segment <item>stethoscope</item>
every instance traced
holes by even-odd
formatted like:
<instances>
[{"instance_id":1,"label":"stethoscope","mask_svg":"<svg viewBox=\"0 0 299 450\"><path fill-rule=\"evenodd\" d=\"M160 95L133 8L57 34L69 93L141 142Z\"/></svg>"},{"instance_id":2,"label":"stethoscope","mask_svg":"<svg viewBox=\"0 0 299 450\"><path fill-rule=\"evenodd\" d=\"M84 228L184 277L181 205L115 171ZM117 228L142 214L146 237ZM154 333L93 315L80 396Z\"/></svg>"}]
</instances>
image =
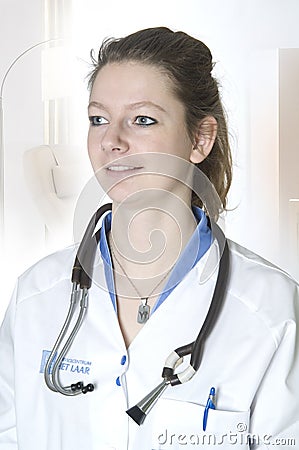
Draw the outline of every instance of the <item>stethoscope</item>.
<instances>
[{"instance_id":1,"label":"stethoscope","mask_svg":"<svg viewBox=\"0 0 299 450\"><path fill-rule=\"evenodd\" d=\"M92 283L91 275L96 251L100 236L100 229L95 234L95 229L99 220L104 214L112 209L112 204L108 203L100 207L90 220L78 249L72 272L72 289L69 308L66 319L47 361L44 372L45 381L49 389L67 396L72 396L93 391L95 387L92 383L85 385L80 381L69 386L62 386L59 377L59 369L62 362L71 347L84 319L88 306L89 289ZM210 306L203 324L195 341L174 350L166 360L162 372L163 381L135 406L125 412L139 425L143 423L147 415L168 386L175 386L189 381L196 374L201 362L205 343L219 316L224 299L229 272L229 252L226 239L220 227L213 223L213 235L217 240L221 256L219 266L217 278ZM183 362L183 358L191 354L189 366L180 373L175 373L178 366ZM67 337L68 331L78 304L80 304L79 312L72 329ZM57 352L65 340L62 350Z\"/></svg>"}]
</instances>

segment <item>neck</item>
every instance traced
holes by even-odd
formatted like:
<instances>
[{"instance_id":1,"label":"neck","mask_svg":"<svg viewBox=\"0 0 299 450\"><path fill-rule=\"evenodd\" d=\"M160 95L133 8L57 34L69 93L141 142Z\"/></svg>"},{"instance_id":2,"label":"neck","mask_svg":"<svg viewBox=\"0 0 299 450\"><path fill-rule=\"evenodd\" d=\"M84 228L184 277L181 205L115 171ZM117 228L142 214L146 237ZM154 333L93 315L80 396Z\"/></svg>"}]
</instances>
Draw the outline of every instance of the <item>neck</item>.
<instances>
[{"instance_id":1,"label":"neck","mask_svg":"<svg viewBox=\"0 0 299 450\"><path fill-rule=\"evenodd\" d=\"M167 202L161 204L161 197L159 200L159 207L152 204L142 205L142 209L135 204L131 204L124 202L120 205L113 203L112 214L112 224L110 240L114 250L121 263L130 277L134 278L155 277L165 272L173 267L194 231L196 227L196 222L190 204L176 199L173 203L167 196Z\"/></svg>"}]
</instances>

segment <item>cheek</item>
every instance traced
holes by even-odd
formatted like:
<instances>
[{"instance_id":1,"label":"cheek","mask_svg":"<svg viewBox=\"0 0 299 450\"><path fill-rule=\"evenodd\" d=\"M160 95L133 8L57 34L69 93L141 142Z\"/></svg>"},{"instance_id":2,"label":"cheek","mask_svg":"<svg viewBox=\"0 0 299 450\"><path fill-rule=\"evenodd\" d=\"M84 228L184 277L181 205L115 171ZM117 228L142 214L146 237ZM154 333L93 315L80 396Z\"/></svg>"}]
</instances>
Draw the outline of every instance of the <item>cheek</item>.
<instances>
[{"instance_id":1,"label":"cheek","mask_svg":"<svg viewBox=\"0 0 299 450\"><path fill-rule=\"evenodd\" d=\"M166 131L147 140L147 148L154 152L159 152L177 155L178 156L184 157L187 152L191 146L190 141L185 135L184 131L179 127L176 129L167 129Z\"/></svg>"},{"instance_id":2,"label":"cheek","mask_svg":"<svg viewBox=\"0 0 299 450\"><path fill-rule=\"evenodd\" d=\"M87 138L87 146L89 158L93 166L93 168L96 163L98 159L99 160L101 151L100 153L99 149L98 140L97 141L96 136L93 130L89 130Z\"/></svg>"},{"instance_id":3,"label":"cheek","mask_svg":"<svg viewBox=\"0 0 299 450\"><path fill-rule=\"evenodd\" d=\"M91 139L92 141L91 136L91 132L90 128L89 128L87 136L87 139L88 151L90 151L91 143Z\"/></svg>"},{"instance_id":4,"label":"cheek","mask_svg":"<svg viewBox=\"0 0 299 450\"><path fill-rule=\"evenodd\" d=\"M90 127L89 129L87 139L88 150L89 154L91 153L94 147L95 143L95 137L93 131Z\"/></svg>"},{"instance_id":5,"label":"cheek","mask_svg":"<svg viewBox=\"0 0 299 450\"><path fill-rule=\"evenodd\" d=\"M184 158L188 157L192 148L192 143L187 132L185 127L178 121L173 124L171 128L168 132L165 137L165 147L171 151L168 152Z\"/></svg>"},{"instance_id":6,"label":"cheek","mask_svg":"<svg viewBox=\"0 0 299 450\"><path fill-rule=\"evenodd\" d=\"M170 150L169 153L171 153L177 156L179 156L185 159L189 159L191 153L192 147L191 141L182 133L177 133L174 137L171 142L169 142L168 146Z\"/></svg>"}]
</instances>

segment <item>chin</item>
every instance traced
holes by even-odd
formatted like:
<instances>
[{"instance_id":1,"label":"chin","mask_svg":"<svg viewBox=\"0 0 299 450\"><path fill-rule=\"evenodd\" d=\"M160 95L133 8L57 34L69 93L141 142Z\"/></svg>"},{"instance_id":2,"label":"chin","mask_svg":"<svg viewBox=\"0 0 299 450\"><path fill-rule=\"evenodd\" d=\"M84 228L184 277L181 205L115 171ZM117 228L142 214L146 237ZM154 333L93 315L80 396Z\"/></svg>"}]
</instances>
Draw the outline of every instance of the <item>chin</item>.
<instances>
[{"instance_id":1,"label":"chin","mask_svg":"<svg viewBox=\"0 0 299 450\"><path fill-rule=\"evenodd\" d=\"M123 186L123 182L118 185L114 186L107 191L107 195L109 196L114 203L116 203L120 204L125 202L127 204L131 204L136 203L136 196L134 191Z\"/></svg>"}]
</instances>

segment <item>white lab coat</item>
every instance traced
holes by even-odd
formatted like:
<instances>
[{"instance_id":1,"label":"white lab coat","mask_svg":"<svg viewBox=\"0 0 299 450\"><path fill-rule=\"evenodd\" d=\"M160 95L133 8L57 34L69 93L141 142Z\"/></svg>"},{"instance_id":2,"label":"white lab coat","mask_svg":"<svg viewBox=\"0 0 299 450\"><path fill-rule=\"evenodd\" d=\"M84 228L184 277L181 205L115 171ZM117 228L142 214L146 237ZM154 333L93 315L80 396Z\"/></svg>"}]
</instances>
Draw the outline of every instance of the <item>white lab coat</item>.
<instances>
[{"instance_id":1,"label":"white lab coat","mask_svg":"<svg viewBox=\"0 0 299 450\"><path fill-rule=\"evenodd\" d=\"M299 343L296 315L298 320L298 285L286 274L245 249L229 241L231 260L231 274L224 306L221 315L206 344L200 369L190 381L178 386L168 388L140 427L124 411L133 406L161 382L161 372L166 358L174 349L195 340L210 303L215 283L216 273L204 283L201 274L209 253L215 251L215 244L153 314L127 350L124 342L109 294L106 290L102 259L98 254L94 269L95 281L90 291L90 303L86 319L60 371L60 377L64 385L79 381L96 383L95 392L70 398L53 392L46 387L42 372L46 354L52 347L62 325L69 305L71 269L76 249L70 248L45 258L20 277L2 327L0 338L0 450L130 450L216 448L249 448L248 433L252 433L259 441L255 449L274 448L295 449L299 444ZM216 388L217 408L209 411L206 435L202 431L203 412L212 385ZM201 446L202 441L206 444L210 441L214 446Z\"/></svg>"}]
</instances>

